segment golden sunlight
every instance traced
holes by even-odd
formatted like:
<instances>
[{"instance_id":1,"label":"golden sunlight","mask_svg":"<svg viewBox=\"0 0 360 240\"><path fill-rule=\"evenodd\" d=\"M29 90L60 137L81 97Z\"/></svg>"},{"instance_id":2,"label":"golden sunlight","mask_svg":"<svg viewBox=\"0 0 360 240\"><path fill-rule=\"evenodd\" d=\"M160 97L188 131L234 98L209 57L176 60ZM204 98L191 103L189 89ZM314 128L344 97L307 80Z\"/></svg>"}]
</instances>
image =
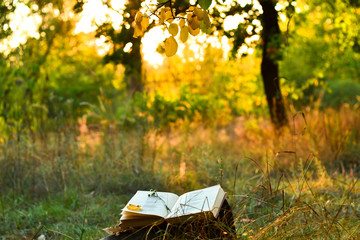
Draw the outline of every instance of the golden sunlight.
<instances>
[{"instance_id":1,"label":"golden sunlight","mask_svg":"<svg viewBox=\"0 0 360 240\"><path fill-rule=\"evenodd\" d=\"M144 56L144 60L157 67L163 64L164 56L157 52L156 50L160 43L164 41L165 40L165 36L162 29L159 27L155 27L145 34L144 38L142 40L142 49Z\"/></svg>"},{"instance_id":2,"label":"golden sunlight","mask_svg":"<svg viewBox=\"0 0 360 240\"><path fill-rule=\"evenodd\" d=\"M119 31L123 18L121 12L125 7L125 1L111 0L112 10L104 5L101 0L92 0L86 2L75 26L74 34L85 33L91 33L95 31L98 25L108 21L111 22L114 29ZM4 26L4 28L9 27L15 31L9 38L3 40L0 44L0 51L5 53L21 44L25 43L28 37L40 38L38 27L41 23L41 16L37 14L31 13L31 9L23 3L17 3L16 10L11 16L11 21L10 26ZM156 51L157 47L163 42L168 34L163 27L155 27L145 34L142 40L142 49L144 60L157 67L163 64L164 56L160 54ZM199 36L189 39L188 47L194 52L194 57L198 59L202 58L204 50L202 46L209 44L214 47L214 46L223 48L225 58L230 50L229 40L222 38L205 36L205 34L200 34ZM104 35L98 39L94 39L87 42L88 46L95 46L99 55L105 55L111 48L111 44L107 43ZM236 15L226 17L224 23L224 29L228 31L237 27L239 23L244 22L248 14ZM239 51L240 55L244 53L252 54L254 49L250 47L242 46ZM246 43L250 46L255 41L259 41L259 35L255 35L250 38L246 39ZM254 30L260 33L261 27L260 21L254 20L253 24L258 27ZM154 0L146 0L143 5L145 10L146 6L154 4ZM185 47L184 43L179 45L178 55L182 56L182 52ZM238 0L241 6L245 6L250 0ZM254 7L261 10L260 4L255 0ZM131 46L127 44L124 46L126 51L131 51ZM30 8L36 8L37 4L33 4ZM249 26L247 30L249 32L253 29ZM75 17L72 12L70 18ZM279 5L276 7L280 8L284 6ZM283 21L285 16L280 16ZM153 21L156 18L152 17Z\"/></svg>"},{"instance_id":3,"label":"golden sunlight","mask_svg":"<svg viewBox=\"0 0 360 240\"><path fill-rule=\"evenodd\" d=\"M94 0L86 2L84 5L82 13L79 15L81 16L79 22L76 24L75 33L76 34L81 32L88 33L95 31L97 27L95 26L101 24L107 21L111 21L113 23L112 25L115 30L119 30L119 27L123 19L122 15L116 12L124 7L124 1L120 5L119 1L113 0L112 3L113 10L104 5L101 0Z\"/></svg>"}]
</instances>

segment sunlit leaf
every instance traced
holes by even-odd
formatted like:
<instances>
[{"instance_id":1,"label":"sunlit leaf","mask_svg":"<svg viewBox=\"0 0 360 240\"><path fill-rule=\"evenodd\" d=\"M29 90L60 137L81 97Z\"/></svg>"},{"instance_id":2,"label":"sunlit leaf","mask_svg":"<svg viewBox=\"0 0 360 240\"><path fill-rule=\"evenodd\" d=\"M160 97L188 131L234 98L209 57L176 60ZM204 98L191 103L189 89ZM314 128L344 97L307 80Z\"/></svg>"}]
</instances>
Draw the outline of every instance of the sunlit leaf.
<instances>
[{"instance_id":1,"label":"sunlit leaf","mask_svg":"<svg viewBox=\"0 0 360 240\"><path fill-rule=\"evenodd\" d=\"M173 21L173 17L171 11L172 10L168 11L167 11L165 15L165 20L170 23Z\"/></svg>"},{"instance_id":2,"label":"sunlit leaf","mask_svg":"<svg viewBox=\"0 0 360 240\"><path fill-rule=\"evenodd\" d=\"M165 22L166 18L166 12L164 8L163 7L160 11L159 18L160 16L159 23L162 24Z\"/></svg>"},{"instance_id":3,"label":"sunlit leaf","mask_svg":"<svg viewBox=\"0 0 360 240\"><path fill-rule=\"evenodd\" d=\"M144 16L142 19L141 24L142 31L144 31L148 28L149 24L149 18Z\"/></svg>"},{"instance_id":4,"label":"sunlit leaf","mask_svg":"<svg viewBox=\"0 0 360 240\"><path fill-rule=\"evenodd\" d=\"M203 21L206 27L206 28L210 28L211 24L211 22L208 14L206 12L204 15Z\"/></svg>"},{"instance_id":5,"label":"sunlit leaf","mask_svg":"<svg viewBox=\"0 0 360 240\"><path fill-rule=\"evenodd\" d=\"M140 211L141 210L141 206L139 205L137 205L129 204L127 207L128 210L135 211Z\"/></svg>"},{"instance_id":6,"label":"sunlit leaf","mask_svg":"<svg viewBox=\"0 0 360 240\"><path fill-rule=\"evenodd\" d=\"M138 12L137 13L135 17L135 22L137 23L141 23L143 16L143 15L140 11Z\"/></svg>"},{"instance_id":7,"label":"sunlit leaf","mask_svg":"<svg viewBox=\"0 0 360 240\"><path fill-rule=\"evenodd\" d=\"M188 27L188 30L191 35L196 36L200 33L200 28L195 29L195 30L190 27Z\"/></svg>"},{"instance_id":8,"label":"sunlit leaf","mask_svg":"<svg viewBox=\"0 0 360 240\"><path fill-rule=\"evenodd\" d=\"M161 44L156 48L156 52L160 53L161 54L165 53L165 50L163 42L162 44Z\"/></svg>"},{"instance_id":9,"label":"sunlit leaf","mask_svg":"<svg viewBox=\"0 0 360 240\"><path fill-rule=\"evenodd\" d=\"M180 31L180 40L184 43L187 41L189 33L188 27L187 26L183 26Z\"/></svg>"},{"instance_id":10,"label":"sunlit leaf","mask_svg":"<svg viewBox=\"0 0 360 240\"><path fill-rule=\"evenodd\" d=\"M207 27L205 23L204 22L203 20L200 24L200 28L203 33L209 34L211 29Z\"/></svg>"},{"instance_id":11,"label":"sunlit leaf","mask_svg":"<svg viewBox=\"0 0 360 240\"><path fill-rule=\"evenodd\" d=\"M212 3L212 0L199 0L198 2L201 7L206 10L209 8Z\"/></svg>"},{"instance_id":12,"label":"sunlit leaf","mask_svg":"<svg viewBox=\"0 0 360 240\"><path fill-rule=\"evenodd\" d=\"M205 14L207 13L202 10L204 9L196 8L194 9L194 13L200 21L201 20L203 19Z\"/></svg>"},{"instance_id":13,"label":"sunlit leaf","mask_svg":"<svg viewBox=\"0 0 360 240\"><path fill-rule=\"evenodd\" d=\"M143 34L142 28L140 24L136 24L135 27L133 37L136 38L142 36Z\"/></svg>"},{"instance_id":14,"label":"sunlit leaf","mask_svg":"<svg viewBox=\"0 0 360 240\"><path fill-rule=\"evenodd\" d=\"M171 35L176 36L179 30L178 27L179 26L175 23L171 23L168 29L168 30Z\"/></svg>"},{"instance_id":15,"label":"sunlit leaf","mask_svg":"<svg viewBox=\"0 0 360 240\"><path fill-rule=\"evenodd\" d=\"M173 36L171 36L165 40L165 53L167 57L170 57L176 54L178 48L178 44Z\"/></svg>"},{"instance_id":16,"label":"sunlit leaf","mask_svg":"<svg viewBox=\"0 0 360 240\"><path fill-rule=\"evenodd\" d=\"M186 22L185 23L185 19L181 19L179 23L179 26L180 28L184 27Z\"/></svg>"},{"instance_id":17,"label":"sunlit leaf","mask_svg":"<svg viewBox=\"0 0 360 240\"><path fill-rule=\"evenodd\" d=\"M188 17L188 22L191 28L194 30L198 29L200 26L200 22L197 17L198 16L192 15L189 19Z\"/></svg>"}]
</instances>

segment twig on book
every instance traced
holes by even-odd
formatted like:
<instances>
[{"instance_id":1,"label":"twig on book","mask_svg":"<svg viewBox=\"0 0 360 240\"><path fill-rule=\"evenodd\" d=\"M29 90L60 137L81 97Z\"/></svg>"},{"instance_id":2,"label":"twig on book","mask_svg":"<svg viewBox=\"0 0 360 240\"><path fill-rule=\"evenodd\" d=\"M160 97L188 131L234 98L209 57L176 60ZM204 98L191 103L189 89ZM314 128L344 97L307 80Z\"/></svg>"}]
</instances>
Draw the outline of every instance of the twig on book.
<instances>
[{"instance_id":1,"label":"twig on book","mask_svg":"<svg viewBox=\"0 0 360 240\"><path fill-rule=\"evenodd\" d=\"M202 211L204 211L204 208L206 201L208 205L208 209L211 210L210 207L210 205L208 197L206 195L206 199L205 197L201 210Z\"/></svg>"},{"instance_id":2,"label":"twig on book","mask_svg":"<svg viewBox=\"0 0 360 240\"><path fill-rule=\"evenodd\" d=\"M170 212L171 212L171 209L167 206L165 201L158 195L157 190L151 189L150 188L150 192L152 193L148 194L148 197L156 197L160 199L164 204L164 207L165 205L167 211Z\"/></svg>"},{"instance_id":3,"label":"twig on book","mask_svg":"<svg viewBox=\"0 0 360 240\"><path fill-rule=\"evenodd\" d=\"M208 198L207 195L203 201L201 209L197 207L191 205L188 203L197 198L201 192L193 196L189 199L186 197L188 197L186 194L185 199L185 203L180 203L178 209L176 209L176 213L180 215L182 215L186 214L188 209L191 208L198 210L202 212L211 210L210 203ZM207 210L206 208L206 204L208 208Z\"/></svg>"}]
</instances>

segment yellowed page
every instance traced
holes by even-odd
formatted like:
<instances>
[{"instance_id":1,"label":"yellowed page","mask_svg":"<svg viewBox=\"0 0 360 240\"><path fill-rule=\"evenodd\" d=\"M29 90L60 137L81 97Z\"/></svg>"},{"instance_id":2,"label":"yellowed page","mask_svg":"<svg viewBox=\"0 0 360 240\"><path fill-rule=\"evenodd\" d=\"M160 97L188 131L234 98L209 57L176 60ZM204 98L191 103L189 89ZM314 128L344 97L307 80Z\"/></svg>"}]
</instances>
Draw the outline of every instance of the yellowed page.
<instances>
[{"instance_id":1,"label":"yellowed page","mask_svg":"<svg viewBox=\"0 0 360 240\"><path fill-rule=\"evenodd\" d=\"M217 217L219 206L222 202L225 197L225 193L219 185L218 185L190 192L181 195L175 204L167 218L173 218L181 216L194 214L209 211L213 212L214 216Z\"/></svg>"},{"instance_id":2,"label":"yellowed page","mask_svg":"<svg viewBox=\"0 0 360 240\"><path fill-rule=\"evenodd\" d=\"M122 216L120 220L131 219L137 218L146 217L146 215L152 216L156 216L165 217L168 215L169 211L166 206L171 209L179 197L175 194L166 192L156 192L156 196L148 196L153 193L150 191L137 191L136 193L130 200L125 207L122 212ZM140 211L131 211L126 207L130 204L142 206Z\"/></svg>"}]
</instances>

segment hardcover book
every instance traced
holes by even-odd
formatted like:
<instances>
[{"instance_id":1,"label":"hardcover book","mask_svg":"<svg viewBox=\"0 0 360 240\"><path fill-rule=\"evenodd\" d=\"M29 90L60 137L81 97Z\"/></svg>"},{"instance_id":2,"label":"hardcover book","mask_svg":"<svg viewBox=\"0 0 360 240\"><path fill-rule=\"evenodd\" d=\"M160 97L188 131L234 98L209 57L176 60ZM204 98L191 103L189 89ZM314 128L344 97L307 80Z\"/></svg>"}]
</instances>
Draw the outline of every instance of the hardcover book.
<instances>
[{"instance_id":1,"label":"hardcover book","mask_svg":"<svg viewBox=\"0 0 360 240\"><path fill-rule=\"evenodd\" d=\"M219 215L220 209L225 199L226 194L219 184L214 186L189 192L188 192L179 196L173 193L168 192L146 191L137 191L135 195L130 200L122 210L120 221L120 226L129 227L138 227L153 224L157 222L161 222L165 220L170 223L180 222L192 216L204 214L215 218Z\"/></svg>"}]
</instances>

